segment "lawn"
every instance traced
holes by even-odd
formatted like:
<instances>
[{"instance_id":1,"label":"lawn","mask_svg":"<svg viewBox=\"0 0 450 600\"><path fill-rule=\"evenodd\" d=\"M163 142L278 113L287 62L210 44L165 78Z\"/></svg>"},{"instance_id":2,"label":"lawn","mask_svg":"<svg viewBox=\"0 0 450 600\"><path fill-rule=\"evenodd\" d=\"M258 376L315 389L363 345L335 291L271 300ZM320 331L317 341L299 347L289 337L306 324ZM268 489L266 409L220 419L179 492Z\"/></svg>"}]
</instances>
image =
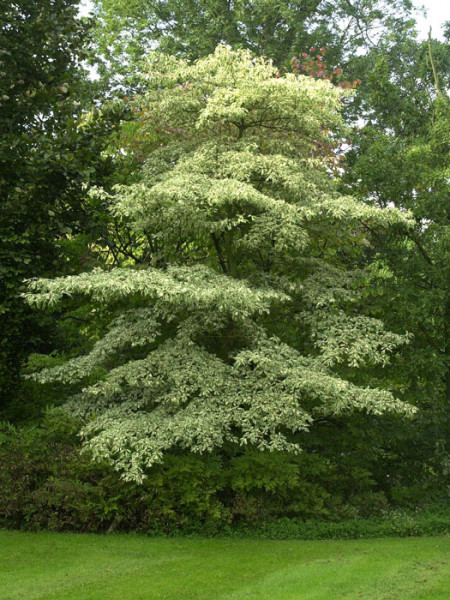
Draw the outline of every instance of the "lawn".
<instances>
[{"instance_id":1,"label":"lawn","mask_svg":"<svg viewBox=\"0 0 450 600\"><path fill-rule=\"evenodd\" d=\"M0 600L249 600L450 600L450 538L423 538L329 541L267 541L244 539L164 539L133 535L114 535L108 536L42 533L0 532Z\"/></svg>"}]
</instances>

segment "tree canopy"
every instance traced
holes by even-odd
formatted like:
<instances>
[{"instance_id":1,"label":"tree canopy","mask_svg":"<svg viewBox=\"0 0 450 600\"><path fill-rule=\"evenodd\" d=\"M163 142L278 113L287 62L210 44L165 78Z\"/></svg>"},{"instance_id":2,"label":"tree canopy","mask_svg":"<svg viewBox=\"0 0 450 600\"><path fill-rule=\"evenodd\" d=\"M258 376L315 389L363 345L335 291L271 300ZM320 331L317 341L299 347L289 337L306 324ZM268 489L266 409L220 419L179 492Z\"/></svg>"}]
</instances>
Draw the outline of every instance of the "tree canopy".
<instances>
[{"instance_id":1,"label":"tree canopy","mask_svg":"<svg viewBox=\"0 0 450 600\"><path fill-rule=\"evenodd\" d=\"M367 229L408 231L412 224L409 214L392 207L378 208L340 194L317 147L332 146L342 124L340 109L346 93L329 82L294 74L281 75L270 61L254 57L250 52L221 46L211 55L193 63L159 53L151 56L145 80L146 93L132 101L146 135L161 140L144 164L139 182L117 186L109 200L113 214L128 224L145 240L145 262L55 279L39 279L31 282L27 299L32 305L52 307L80 294L110 308L112 319L105 337L99 340L88 354L38 374L41 381L80 382L81 389L66 408L85 420L83 435L95 457L109 460L130 479L141 480L147 469L173 447L203 452L230 442L264 449L297 451L296 432L310 429L316 421L361 411L376 415L391 411L411 415L415 410L368 374L372 366L388 364L390 354L408 341L408 336L386 331L381 321L364 314L364 289L370 265L360 261L369 244ZM92 192L105 198L105 190Z\"/></svg>"},{"instance_id":2,"label":"tree canopy","mask_svg":"<svg viewBox=\"0 0 450 600\"><path fill-rule=\"evenodd\" d=\"M165 53L197 59L212 53L218 44L228 44L234 48L248 49L257 56L265 56L273 60L278 67L287 66L291 57L312 47L327 46L329 59L335 66L360 51L377 45L383 34L408 30L412 22L413 7L409 0L396 0L390 3L383 0L360 0L356 3L345 0L329 1L307 0L302 2L289 0L136 0L132 2L123 0L93 0L97 19L96 42L99 54L103 57L105 77L117 72L127 75L140 70L139 64L143 55L156 47Z\"/></svg>"}]
</instances>

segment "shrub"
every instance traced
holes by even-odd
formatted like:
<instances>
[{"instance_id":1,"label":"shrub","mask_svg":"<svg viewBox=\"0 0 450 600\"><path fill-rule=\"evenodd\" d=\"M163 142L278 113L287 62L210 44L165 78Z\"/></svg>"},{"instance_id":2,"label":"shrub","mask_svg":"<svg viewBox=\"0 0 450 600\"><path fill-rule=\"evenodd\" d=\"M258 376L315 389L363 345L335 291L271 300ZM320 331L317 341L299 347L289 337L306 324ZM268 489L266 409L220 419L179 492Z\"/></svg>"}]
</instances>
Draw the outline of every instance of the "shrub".
<instances>
[{"instance_id":1,"label":"shrub","mask_svg":"<svg viewBox=\"0 0 450 600\"><path fill-rule=\"evenodd\" d=\"M80 423L52 410L40 424L17 428L4 424L0 429L0 526L33 530L74 531L84 532L139 531L153 534L252 535L262 537L316 539L445 533L449 531L449 513L438 514L392 511L383 493L376 490L370 472L352 463L343 471L342 463L317 453L305 452L297 456L280 453L262 453L250 448L229 447L223 453L198 455L178 452L168 455L163 464L153 466L142 485L123 481L108 464L94 462L88 453L81 454L77 433Z\"/></svg>"},{"instance_id":2,"label":"shrub","mask_svg":"<svg viewBox=\"0 0 450 600\"><path fill-rule=\"evenodd\" d=\"M231 533L235 536L248 536L271 539L350 539L367 538L448 535L450 531L450 509L441 507L433 512L429 511L408 512L400 511L392 511L381 517L364 519L358 518L335 522L314 519L304 520L283 518L261 524L257 527L238 527Z\"/></svg>"},{"instance_id":3,"label":"shrub","mask_svg":"<svg viewBox=\"0 0 450 600\"><path fill-rule=\"evenodd\" d=\"M221 464L219 458L209 455L205 458L193 455L168 457L164 464L153 468L150 476L143 485L123 481L108 465L93 462L88 454L81 454L76 434L80 425L73 420L51 412L41 425L17 429L5 424L0 431L0 486L2 493L0 500L0 524L4 526L38 530L106 532L115 529L162 532L179 529L192 523L206 524L212 529L230 520L230 513L216 496L221 486Z\"/></svg>"}]
</instances>

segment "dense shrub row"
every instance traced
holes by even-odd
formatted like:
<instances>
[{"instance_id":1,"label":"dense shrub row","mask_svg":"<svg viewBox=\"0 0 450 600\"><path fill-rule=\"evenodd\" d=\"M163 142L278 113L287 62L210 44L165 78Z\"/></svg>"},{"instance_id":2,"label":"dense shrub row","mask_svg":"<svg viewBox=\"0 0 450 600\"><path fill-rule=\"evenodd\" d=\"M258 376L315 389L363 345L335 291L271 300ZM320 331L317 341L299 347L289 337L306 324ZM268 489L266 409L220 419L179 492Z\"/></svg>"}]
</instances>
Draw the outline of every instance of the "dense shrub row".
<instances>
[{"instance_id":1,"label":"dense shrub row","mask_svg":"<svg viewBox=\"0 0 450 600\"><path fill-rule=\"evenodd\" d=\"M108 465L94 463L87 454L81 454L77 437L78 423L61 416L49 414L41 424L18 429L6 424L0 430L0 526L37 530L104 532L133 530L151 533L189 533L246 535L250 533L266 537L338 538L443 533L450 530L450 515L415 515L395 512L388 518L392 508L383 492L374 491L374 484L368 472L361 468L353 468L351 472L343 473L338 462L312 453L290 456L279 453L266 454L248 449L244 452L231 448L220 455L170 455L163 464L153 468L143 485L123 481Z\"/></svg>"},{"instance_id":2,"label":"dense shrub row","mask_svg":"<svg viewBox=\"0 0 450 600\"><path fill-rule=\"evenodd\" d=\"M254 537L270 539L347 539L368 538L446 535L450 534L450 509L443 508L440 510L435 508L431 511L408 512L399 510L390 511L380 517L347 519L340 522L325 521L318 519L301 520L297 519L279 519L250 528L238 527L231 533L235 535L250 535Z\"/></svg>"}]
</instances>

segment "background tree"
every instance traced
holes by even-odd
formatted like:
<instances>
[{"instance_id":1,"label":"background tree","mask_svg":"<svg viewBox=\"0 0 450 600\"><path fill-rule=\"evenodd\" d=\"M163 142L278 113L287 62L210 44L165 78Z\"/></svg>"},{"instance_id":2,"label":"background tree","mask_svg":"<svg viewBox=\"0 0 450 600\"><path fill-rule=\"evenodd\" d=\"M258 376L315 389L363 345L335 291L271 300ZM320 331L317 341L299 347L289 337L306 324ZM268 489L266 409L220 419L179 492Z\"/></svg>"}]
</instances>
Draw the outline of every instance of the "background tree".
<instances>
[{"instance_id":1,"label":"background tree","mask_svg":"<svg viewBox=\"0 0 450 600\"><path fill-rule=\"evenodd\" d=\"M88 229L88 212L84 209L85 185L100 180L108 172L110 160L101 156L107 134L114 123L114 118L107 123L95 109L88 118L81 118L83 104L88 100L86 74L81 63L87 56L86 50L88 30L87 22L77 18L78 3L74 0L21 0L13 3L1 0L0 5L0 80L1 84L0 109L0 181L1 205L0 209L1 259L0 284L0 310L2 325L0 348L0 383L2 403L14 399L22 362L30 351L47 349L49 321L42 327L20 299L19 294L23 278L40 274L62 272L68 260L61 248L65 240L77 232Z\"/></svg>"},{"instance_id":2,"label":"background tree","mask_svg":"<svg viewBox=\"0 0 450 600\"><path fill-rule=\"evenodd\" d=\"M415 225L405 238L392 232L381 235L369 232L372 246L372 255L377 264L370 289L378 291L371 299L373 316L384 315L389 327L397 331L408 330L412 335L411 343L403 348L403 362L397 366L399 381L403 381L402 398L408 399L420 408L417 419L399 428L397 424L385 427L385 460L378 470L380 479L386 477L386 471L392 468L391 479L411 486L413 503L418 500L426 481L430 495L444 489L448 466L446 443L448 436L448 410L450 401L448 308L449 286L448 259L449 252L448 177L449 137L449 102L447 94L450 55L448 43L431 40L425 42L393 36L361 60L367 75L358 90L353 109L366 115L366 123L351 136L351 150L347 156L347 169L344 177L345 189L373 206L395 206L414 215Z\"/></svg>"},{"instance_id":3,"label":"background tree","mask_svg":"<svg viewBox=\"0 0 450 600\"><path fill-rule=\"evenodd\" d=\"M411 24L412 4L409 0L397 0L393 2L374 0L320 2L316 0L298 2L273 0L220 0L137 0L133 2L122 0L94 0L97 27L95 36L97 47L104 60L104 67L100 69L108 80L113 72L129 75L136 70L143 55L156 46L164 52L195 59L208 55L222 42L236 48L247 48L256 55L271 58L277 66L288 66L290 58L313 47L327 46L330 65L342 66L348 57L365 48L375 46L384 32L404 30Z\"/></svg>"}]
</instances>

